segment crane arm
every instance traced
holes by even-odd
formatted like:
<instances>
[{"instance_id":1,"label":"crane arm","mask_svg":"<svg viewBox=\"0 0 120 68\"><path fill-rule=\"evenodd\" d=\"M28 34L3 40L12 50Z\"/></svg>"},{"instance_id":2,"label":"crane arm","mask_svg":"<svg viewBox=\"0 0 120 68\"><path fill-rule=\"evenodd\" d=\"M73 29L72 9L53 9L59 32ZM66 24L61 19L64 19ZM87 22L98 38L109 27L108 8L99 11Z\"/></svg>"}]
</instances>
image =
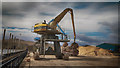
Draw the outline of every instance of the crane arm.
<instances>
[{"instance_id":1,"label":"crane arm","mask_svg":"<svg viewBox=\"0 0 120 68\"><path fill-rule=\"evenodd\" d=\"M59 25L57 23L57 26L64 35L67 35L65 33Z\"/></svg>"},{"instance_id":2,"label":"crane arm","mask_svg":"<svg viewBox=\"0 0 120 68\"><path fill-rule=\"evenodd\" d=\"M55 18L50 24L49 22L50 27L54 29L56 29L57 25L66 14L68 12L70 12L72 21L73 28L74 36L74 43L76 38L75 28L74 21L73 10L70 8L66 8L65 10L56 17Z\"/></svg>"}]
</instances>

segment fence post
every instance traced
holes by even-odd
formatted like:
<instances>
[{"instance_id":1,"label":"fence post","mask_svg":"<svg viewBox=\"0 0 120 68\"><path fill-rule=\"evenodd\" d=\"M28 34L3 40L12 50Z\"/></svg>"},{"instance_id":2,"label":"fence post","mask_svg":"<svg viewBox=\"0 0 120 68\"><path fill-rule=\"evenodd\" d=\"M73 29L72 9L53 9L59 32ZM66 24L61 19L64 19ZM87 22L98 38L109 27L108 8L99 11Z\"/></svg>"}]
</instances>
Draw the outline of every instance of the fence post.
<instances>
[{"instance_id":1,"label":"fence post","mask_svg":"<svg viewBox=\"0 0 120 68\"><path fill-rule=\"evenodd\" d=\"M11 46L10 42L11 38L11 32L10 34L8 44L8 48L7 46L8 50L7 48L7 53L11 53L9 52L10 48L10 44Z\"/></svg>"},{"instance_id":2,"label":"fence post","mask_svg":"<svg viewBox=\"0 0 120 68\"><path fill-rule=\"evenodd\" d=\"M16 47L18 51L19 49L19 38L16 38L16 41L17 47Z\"/></svg>"},{"instance_id":3,"label":"fence post","mask_svg":"<svg viewBox=\"0 0 120 68\"><path fill-rule=\"evenodd\" d=\"M13 44L14 46L13 41L14 41L13 38L13 34L11 40L11 44L10 48L11 48L10 52L12 52L13 48Z\"/></svg>"},{"instance_id":4,"label":"fence post","mask_svg":"<svg viewBox=\"0 0 120 68\"><path fill-rule=\"evenodd\" d=\"M14 52L16 52L16 37L14 37Z\"/></svg>"},{"instance_id":5,"label":"fence post","mask_svg":"<svg viewBox=\"0 0 120 68\"><path fill-rule=\"evenodd\" d=\"M20 51L22 49L21 46L21 38L20 40L21 35L20 33L19 41L19 45L18 46L20 47Z\"/></svg>"},{"instance_id":6,"label":"fence post","mask_svg":"<svg viewBox=\"0 0 120 68\"><path fill-rule=\"evenodd\" d=\"M6 29L4 29L3 37L2 42L2 44L1 55L3 55L3 50L4 48L2 47L6 45L4 45L5 41L4 43L5 39Z\"/></svg>"}]
</instances>

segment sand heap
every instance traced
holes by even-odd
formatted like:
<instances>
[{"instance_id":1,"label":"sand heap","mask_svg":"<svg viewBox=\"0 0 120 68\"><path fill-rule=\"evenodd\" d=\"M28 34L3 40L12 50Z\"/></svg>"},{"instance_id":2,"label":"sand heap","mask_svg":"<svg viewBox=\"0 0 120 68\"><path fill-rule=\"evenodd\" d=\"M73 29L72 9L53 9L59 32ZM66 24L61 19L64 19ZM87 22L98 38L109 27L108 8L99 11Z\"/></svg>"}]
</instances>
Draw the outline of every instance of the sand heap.
<instances>
[{"instance_id":1,"label":"sand heap","mask_svg":"<svg viewBox=\"0 0 120 68\"><path fill-rule=\"evenodd\" d=\"M79 46L78 51L79 49L79 55L82 56L113 56L113 54L108 50L97 47L93 46Z\"/></svg>"}]
</instances>

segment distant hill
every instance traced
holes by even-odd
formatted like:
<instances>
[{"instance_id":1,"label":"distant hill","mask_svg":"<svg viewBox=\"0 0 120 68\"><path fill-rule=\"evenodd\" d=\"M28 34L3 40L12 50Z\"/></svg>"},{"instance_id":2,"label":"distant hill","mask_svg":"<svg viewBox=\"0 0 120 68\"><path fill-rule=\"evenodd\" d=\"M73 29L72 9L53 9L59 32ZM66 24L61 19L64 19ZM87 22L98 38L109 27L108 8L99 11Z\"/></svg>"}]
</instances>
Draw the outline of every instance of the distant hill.
<instances>
[{"instance_id":1,"label":"distant hill","mask_svg":"<svg viewBox=\"0 0 120 68\"><path fill-rule=\"evenodd\" d=\"M4 40L4 42L2 42L2 47L3 49L7 49L8 47L20 49L22 48L26 48L28 46L33 46L34 44L35 43L31 41L27 41L21 40L19 42L18 38L16 41L14 40L15 41L11 40Z\"/></svg>"},{"instance_id":2,"label":"distant hill","mask_svg":"<svg viewBox=\"0 0 120 68\"><path fill-rule=\"evenodd\" d=\"M102 43L102 44L95 46L98 47L109 50L111 50L115 52L119 51L120 45L120 44L107 43Z\"/></svg>"},{"instance_id":3,"label":"distant hill","mask_svg":"<svg viewBox=\"0 0 120 68\"><path fill-rule=\"evenodd\" d=\"M28 41L21 41L22 44L25 44L29 46L33 46L35 43L36 42Z\"/></svg>"}]
</instances>

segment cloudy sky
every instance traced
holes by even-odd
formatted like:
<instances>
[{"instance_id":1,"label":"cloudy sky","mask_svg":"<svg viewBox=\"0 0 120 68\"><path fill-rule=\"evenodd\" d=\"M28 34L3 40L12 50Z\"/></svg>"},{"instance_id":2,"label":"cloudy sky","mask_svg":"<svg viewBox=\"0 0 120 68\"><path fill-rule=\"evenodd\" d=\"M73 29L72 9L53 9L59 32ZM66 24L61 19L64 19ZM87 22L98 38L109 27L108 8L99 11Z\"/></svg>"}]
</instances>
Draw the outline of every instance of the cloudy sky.
<instances>
[{"instance_id":1,"label":"cloudy sky","mask_svg":"<svg viewBox=\"0 0 120 68\"><path fill-rule=\"evenodd\" d=\"M76 42L80 44L78 45L87 45L85 44L95 45L106 42L107 43L117 43L118 37L118 3L116 2L3 2L2 5L2 26L3 28L7 28L7 32L6 35L8 39L10 31L14 36L15 36L20 38L24 40L30 41L34 41L34 37L40 36L36 34L31 32L31 29L34 24L38 23L44 20L47 20L47 22L54 18L66 8L72 8L74 13L75 25L77 37ZM65 31L71 39L71 42L73 42L73 34L72 29L71 18L69 13L67 13L65 17L61 20L59 24ZM20 33L21 33L21 37L20 37Z\"/></svg>"}]
</instances>

